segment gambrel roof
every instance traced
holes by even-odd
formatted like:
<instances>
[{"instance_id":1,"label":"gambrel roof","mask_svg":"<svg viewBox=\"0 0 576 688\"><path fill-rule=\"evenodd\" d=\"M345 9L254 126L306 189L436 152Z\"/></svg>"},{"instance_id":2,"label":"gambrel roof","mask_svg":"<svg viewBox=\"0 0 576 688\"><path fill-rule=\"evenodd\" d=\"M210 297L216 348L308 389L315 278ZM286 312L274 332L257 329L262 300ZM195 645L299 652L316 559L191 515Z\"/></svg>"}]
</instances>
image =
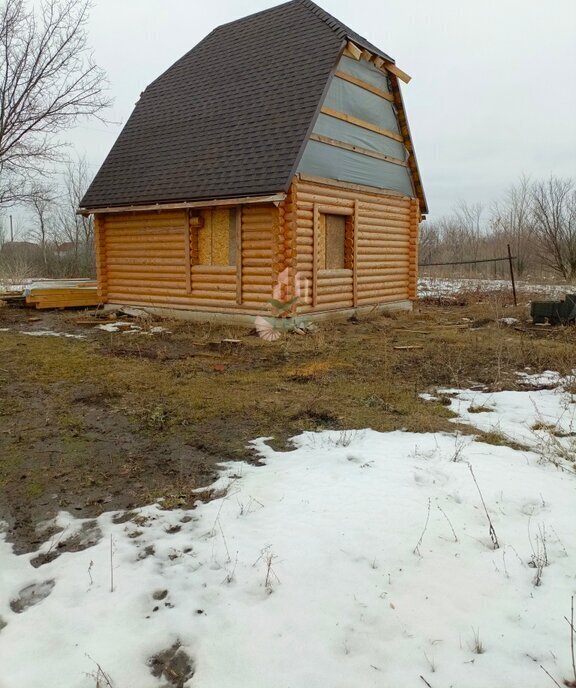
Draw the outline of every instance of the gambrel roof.
<instances>
[{"instance_id":1,"label":"gambrel roof","mask_svg":"<svg viewBox=\"0 0 576 688\"><path fill-rule=\"evenodd\" d=\"M134 110L82 201L82 208L96 209L105 207L186 202L274 194L288 189L342 51L348 39L393 64L391 58L309 0L292 1L218 27L145 89Z\"/></svg>"}]
</instances>

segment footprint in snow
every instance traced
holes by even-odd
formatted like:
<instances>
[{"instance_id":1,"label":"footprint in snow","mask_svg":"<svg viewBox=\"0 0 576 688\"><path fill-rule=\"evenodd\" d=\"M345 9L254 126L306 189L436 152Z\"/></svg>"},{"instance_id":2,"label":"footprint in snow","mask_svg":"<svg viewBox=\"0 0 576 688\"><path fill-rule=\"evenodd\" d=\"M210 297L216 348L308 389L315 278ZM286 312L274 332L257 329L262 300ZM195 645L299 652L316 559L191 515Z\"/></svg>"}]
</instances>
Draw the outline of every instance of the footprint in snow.
<instances>
[{"instance_id":1,"label":"footprint in snow","mask_svg":"<svg viewBox=\"0 0 576 688\"><path fill-rule=\"evenodd\" d=\"M448 475L442 471L436 470L429 468L424 469L416 468L414 472L414 480L417 484L426 485L431 485L436 484L440 486L446 485L450 479Z\"/></svg>"},{"instance_id":2,"label":"footprint in snow","mask_svg":"<svg viewBox=\"0 0 576 688\"><path fill-rule=\"evenodd\" d=\"M21 589L17 598L10 601L10 608L16 613L21 613L30 607L37 604L50 595L50 594L56 582L52 579L40 582L31 584Z\"/></svg>"},{"instance_id":3,"label":"footprint in snow","mask_svg":"<svg viewBox=\"0 0 576 688\"><path fill-rule=\"evenodd\" d=\"M548 505L541 499L529 499L522 505L521 510L522 513L529 516L535 515L548 510Z\"/></svg>"}]
</instances>

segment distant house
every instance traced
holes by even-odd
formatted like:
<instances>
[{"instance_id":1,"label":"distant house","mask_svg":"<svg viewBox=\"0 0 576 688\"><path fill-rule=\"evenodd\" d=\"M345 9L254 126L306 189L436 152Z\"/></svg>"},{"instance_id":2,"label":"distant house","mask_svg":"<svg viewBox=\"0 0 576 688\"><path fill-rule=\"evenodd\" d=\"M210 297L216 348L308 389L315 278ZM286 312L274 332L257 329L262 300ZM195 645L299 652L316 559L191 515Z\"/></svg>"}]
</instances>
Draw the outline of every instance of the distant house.
<instances>
[{"instance_id":1,"label":"distant house","mask_svg":"<svg viewBox=\"0 0 576 688\"><path fill-rule=\"evenodd\" d=\"M77 245L73 242L68 241L68 242L59 243L56 247L56 252L60 258L65 257L76 253L77 249Z\"/></svg>"},{"instance_id":2,"label":"distant house","mask_svg":"<svg viewBox=\"0 0 576 688\"><path fill-rule=\"evenodd\" d=\"M42 249L38 244L27 241L8 241L0 246L0 258L7 260L13 260L34 261L40 259L42 255Z\"/></svg>"},{"instance_id":3,"label":"distant house","mask_svg":"<svg viewBox=\"0 0 576 688\"><path fill-rule=\"evenodd\" d=\"M416 294L418 225L427 208L398 81L410 80L393 59L309 0L294 0L217 28L146 88L128 121L82 201L81 212L94 214L98 280L101 297L105 302L191 310L199 313L258 314L265 312L272 297L286 301L298 297L298 313L333 313L377 305L409 308Z\"/></svg>"}]
</instances>

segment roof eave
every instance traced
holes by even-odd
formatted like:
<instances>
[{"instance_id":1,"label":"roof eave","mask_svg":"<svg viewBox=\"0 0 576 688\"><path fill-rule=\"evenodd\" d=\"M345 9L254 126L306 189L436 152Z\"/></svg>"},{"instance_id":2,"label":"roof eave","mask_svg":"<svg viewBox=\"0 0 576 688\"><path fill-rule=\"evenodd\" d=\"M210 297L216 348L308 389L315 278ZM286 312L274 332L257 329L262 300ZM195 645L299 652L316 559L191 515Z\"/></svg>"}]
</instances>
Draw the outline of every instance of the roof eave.
<instances>
[{"instance_id":1,"label":"roof eave","mask_svg":"<svg viewBox=\"0 0 576 688\"><path fill-rule=\"evenodd\" d=\"M137 212L142 212L210 207L219 206L230 206L245 205L265 203L281 203L286 197L286 192L278 192L265 195L223 198L210 198L191 201L139 204L131 204L104 206L81 207L76 210L76 214L85 216L93 214L104 213Z\"/></svg>"}]
</instances>

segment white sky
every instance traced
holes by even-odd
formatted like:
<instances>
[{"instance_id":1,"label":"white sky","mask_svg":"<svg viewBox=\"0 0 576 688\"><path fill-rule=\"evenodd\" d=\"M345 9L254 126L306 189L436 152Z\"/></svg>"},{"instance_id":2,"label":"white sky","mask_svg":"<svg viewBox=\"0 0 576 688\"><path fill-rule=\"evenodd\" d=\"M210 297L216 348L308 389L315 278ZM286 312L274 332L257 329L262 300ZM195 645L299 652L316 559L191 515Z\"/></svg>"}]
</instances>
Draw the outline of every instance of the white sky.
<instances>
[{"instance_id":1,"label":"white sky","mask_svg":"<svg viewBox=\"0 0 576 688\"><path fill-rule=\"evenodd\" d=\"M447 212L460 200L489 203L522 174L576 176L576 0L405 0L401 2L390 0L319 0L318 4L395 58L398 65L414 78L402 89L432 218ZM107 71L115 104L106 117L114 122L125 123L143 88L216 26L277 4L274 0L247 0L241 3L230 0L96 0L89 25L96 61ZM80 154L85 152L95 174L121 128L121 124L106 126L94 120L67 136Z\"/></svg>"}]
</instances>

